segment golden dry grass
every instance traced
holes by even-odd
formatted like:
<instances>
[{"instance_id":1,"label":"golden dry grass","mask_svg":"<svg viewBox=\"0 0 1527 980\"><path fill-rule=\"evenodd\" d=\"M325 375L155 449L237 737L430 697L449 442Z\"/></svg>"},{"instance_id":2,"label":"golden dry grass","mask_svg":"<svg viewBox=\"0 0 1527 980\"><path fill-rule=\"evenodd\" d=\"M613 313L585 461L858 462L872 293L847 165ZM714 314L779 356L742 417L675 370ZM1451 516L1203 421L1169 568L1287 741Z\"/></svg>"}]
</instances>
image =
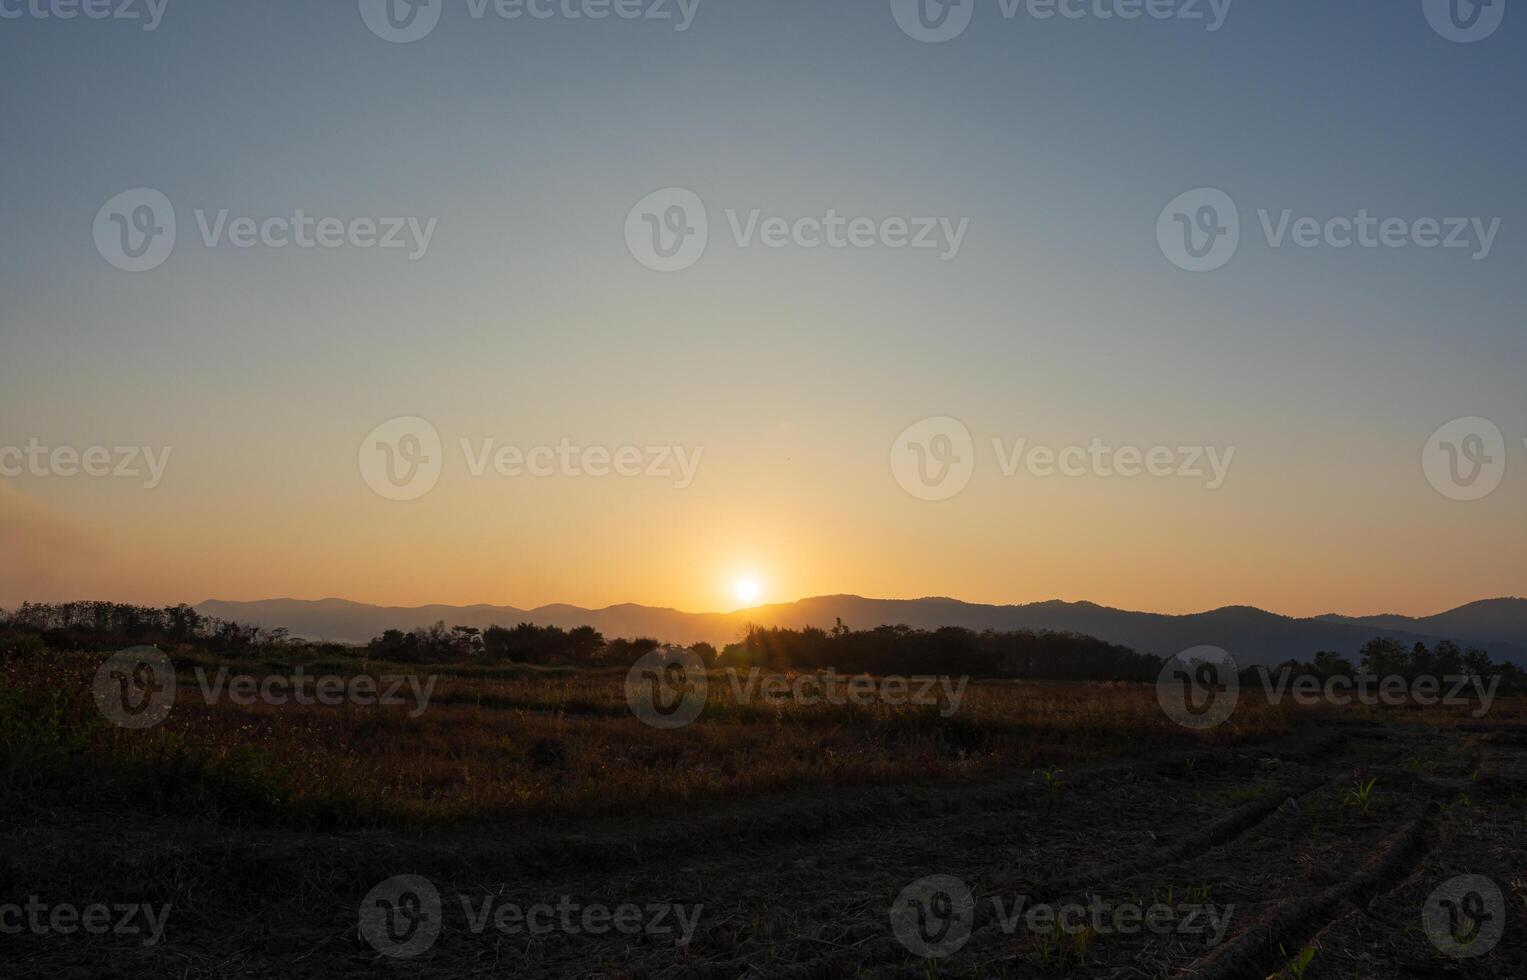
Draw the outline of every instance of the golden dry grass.
<instances>
[{"instance_id":1,"label":"golden dry grass","mask_svg":"<svg viewBox=\"0 0 1527 980\"><path fill-rule=\"evenodd\" d=\"M972 681L957 712L945 718L936 707L739 701L726 677L714 673L704 714L691 725L671 732L650 728L626 707L622 671L555 672L519 671L441 675L426 709L411 718L411 705L235 704L225 697L209 704L184 663L175 707L164 725L134 732L98 723L88 689L97 658L81 654L4 664L5 688L47 698L81 753L108 773L113 765L140 773L172 772L169 793L182 786L198 797L233 796L239 805L351 823L491 817L627 814L695 801L818 786L959 778L998 768L1049 766L1149 749L1232 743L1287 732L1305 710L1246 696L1228 724L1203 735L1182 730L1160 710L1153 685L1006 681ZM1467 714L1439 711L1407 714L1436 725L1468 722ZM430 669L371 664L370 674Z\"/></svg>"}]
</instances>

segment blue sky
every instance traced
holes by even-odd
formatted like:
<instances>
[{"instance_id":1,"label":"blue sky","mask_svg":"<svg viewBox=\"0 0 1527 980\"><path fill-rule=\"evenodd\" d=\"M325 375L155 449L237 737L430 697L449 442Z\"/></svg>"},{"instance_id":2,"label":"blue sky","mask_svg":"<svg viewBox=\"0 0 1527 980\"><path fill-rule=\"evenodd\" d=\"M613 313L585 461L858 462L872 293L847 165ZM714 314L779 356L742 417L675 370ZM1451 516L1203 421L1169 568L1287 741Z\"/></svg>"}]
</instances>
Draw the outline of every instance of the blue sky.
<instances>
[{"instance_id":1,"label":"blue sky","mask_svg":"<svg viewBox=\"0 0 1527 980\"><path fill-rule=\"evenodd\" d=\"M0 19L1 233L0 442L156 442L178 447L178 477L154 500L21 479L13 487L80 521L146 528L185 522L231 549L252 546L216 519L234 508L307 539L345 499L325 481L353 471L353 442L379 420L418 413L455 432L704 443L716 462L714 523L760 523L717 547L767 565L788 563L758 542L783 525L845 527L840 508L863 510L863 528L847 523L849 563L799 558L776 588L1047 599L1037 572L1006 577L1000 556L981 552L965 580L960 555L993 542L1021 552L1032 520L990 486L936 514L881 491L886 444L912 420L955 415L981 436L1236 443L1244 470L1227 513L1147 495L1100 501L1127 522L1160 522L1190 545L1171 584L1183 608L1239 599L1309 609L1379 600L1349 581L1367 576L1400 606L1522 590L1509 564L1479 570L1469 554L1523 537L1523 162L1524 22L1516 13L1479 44L1455 44L1430 28L1421 2L1232 2L1218 31L1200 21L1003 18L998 0L976 3L969 29L942 45L908 38L885 2L700 1L687 31L665 20L473 19L467 0L447 0L438 28L418 42L390 45L366 29L356 3L170 1L156 31L131 21ZM907 251L738 248L724 232L727 208L793 217L824 213L968 217L969 231L955 261ZM287 216L297 207L319 215L421 215L438 221L427 255L203 247L192 212ZM1487 260L1454 250L1268 247L1255 213L1478 218L1501 222ZM1426 488L1416 458L1435 427L1468 414L1489 417L1504 430L1520 476L1492 499L1463 511ZM620 229L636 200L670 185L694 190L710 210L712 244L695 267L665 276L632 261ZM1232 262L1212 273L1183 273L1156 246L1156 219L1171 198L1199 186L1224 189L1240 209L1244 237ZM180 226L175 254L152 273L121 273L97 255L90 226L109 197L142 186L173 200ZM1204 529L1266 521L1306 548L1380 549L1305 596L1291 558L1263 539L1241 541L1270 577L1190 569L1226 545ZM588 579L568 571L499 581L473 598L518 602L638 598L613 572ZM156 560L153 593L279 591L278 576L225 578L211 561L190 581L158 570L180 550ZM506 550L540 555L591 518L574 507L557 518L496 525ZM680 604L704 604L705 547L696 541L657 578ZM1439 573L1457 586L1407 585L1388 568L1409 548L1457 547ZM362 582L338 566L289 591L404 598L403 578ZM949 552L923 574L874 542L886 526L904 527L911 547ZM1150 567L1148 550L1120 559L1103 538L1084 547L1093 566L1122 559L1138 580ZM1108 580L1092 598L1172 605L1163 595ZM1053 592L1092 591L1080 567ZM454 585L415 598L460 598Z\"/></svg>"}]
</instances>

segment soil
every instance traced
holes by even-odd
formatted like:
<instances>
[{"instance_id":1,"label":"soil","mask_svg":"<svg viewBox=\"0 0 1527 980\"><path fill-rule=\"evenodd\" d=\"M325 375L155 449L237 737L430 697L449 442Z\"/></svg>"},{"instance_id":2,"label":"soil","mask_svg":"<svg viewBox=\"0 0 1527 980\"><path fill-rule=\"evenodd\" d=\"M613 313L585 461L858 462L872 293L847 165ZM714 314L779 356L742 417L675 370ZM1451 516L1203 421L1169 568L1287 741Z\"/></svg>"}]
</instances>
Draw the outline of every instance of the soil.
<instances>
[{"instance_id":1,"label":"soil","mask_svg":"<svg viewBox=\"0 0 1527 980\"><path fill-rule=\"evenodd\" d=\"M534 826L476 824L408 832L318 833L35 798L1 812L0 902L167 904L171 906L162 942L145 946L143 934L0 934L0 968L11 977L493 977L697 980L955 977L1266 978L1310 947L1306 978L1527 977L1527 740L1520 730L1324 723L1275 740L1183 755L1109 759L1063 771L1013 773L951 784L848 788L693 806L679 800L661 816ZM438 938L409 957L388 956L360 928L362 902L381 881L402 874L424 876L439 892ZM1061 935L1005 915L1021 897L1025 905L1171 908L1180 927ZM1500 940L1484 955L1462 957L1439 948L1423 917L1438 888L1463 875L1483 875L1501 891L1469 906L1454 935L1468 935L1473 912L1489 916L1467 953L1479 953L1494 929ZM541 905L566 908L575 923L590 905L617 909L649 931L499 930L491 913ZM949 955L929 958L910 950L891 914L905 890L931 875L955 879L954 904L909 906ZM673 905L698 918L686 943ZM1374 779L1366 810L1349 795ZM1223 928L1206 927L1210 907ZM491 912L477 932L470 919Z\"/></svg>"}]
</instances>

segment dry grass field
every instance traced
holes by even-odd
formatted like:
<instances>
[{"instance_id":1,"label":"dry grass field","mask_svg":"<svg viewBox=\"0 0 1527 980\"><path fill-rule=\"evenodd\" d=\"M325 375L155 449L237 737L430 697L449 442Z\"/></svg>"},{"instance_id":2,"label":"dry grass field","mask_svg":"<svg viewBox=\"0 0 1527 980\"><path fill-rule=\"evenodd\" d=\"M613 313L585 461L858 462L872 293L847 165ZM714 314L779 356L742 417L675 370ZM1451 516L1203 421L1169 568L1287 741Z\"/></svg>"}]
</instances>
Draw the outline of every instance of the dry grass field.
<instances>
[{"instance_id":1,"label":"dry grass field","mask_svg":"<svg viewBox=\"0 0 1527 980\"><path fill-rule=\"evenodd\" d=\"M177 659L177 699L165 723L140 731L105 724L90 694L99 655L53 654L4 661L0 830L11 844L0 859L0 903L82 901L85 895L168 908L162 942L117 935L3 935L9 976L304 976L685 978L1016 977L1268 977L1308 954L1305 977L1520 977L1527 915L1527 704L1503 699L1484 720L1454 709L1302 709L1247 697L1227 724L1200 735L1177 726L1160 710L1153 685L973 681L952 715L930 706L816 705L739 698L719 671L700 719L675 731L643 725L626 705L623 671L439 667L337 661L302 664L306 674L433 675L428 705L208 704L198 685L228 663L195 653ZM1427 943L1420 912L1437 885L1467 872L1501 883L1510 922L1489 957L1455 960ZM1219 934L1015 927L1002 910L1020 895L1026 902L1216 908L1224 921ZM424 876L441 895L439 936L415 956L384 956L357 926L373 886L402 874ZM561 904L693 909L689 934L499 930L475 910ZM928 958L909 948L891 914L907 887L943 875L967 887L974 904L954 952ZM284 677L296 665L272 660L236 670Z\"/></svg>"},{"instance_id":2,"label":"dry grass field","mask_svg":"<svg viewBox=\"0 0 1527 980\"><path fill-rule=\"evenodd\" d=\"M625 701L623 670L476 669L356 662L307 665L306 673L429 676L436 679L424 711L404 686L397 705L238 704L224 695L209 705L201 692L227 663L200 656L181 661L176 703L164 724L141 732L118 728L99 720L89 687L100 657L62 655L4 665L6 687L73 724L76 763L136 772L151 793L155 779L203 781L195 789L211 800L224 793L253 814L353 827L411 821L629 815L658 812L677 804L795 789L967 777L989 770L1065 766L1146 746L1193 748L1206 740L1183 731L1162 713L1151 685L975 681L965 690L956 713L925 705L801 704L791 699L740 698L725 671L712 671L704 715L684 730L666 731L640 724ZM1249 705L1206 739L1220 745L1287 732L1293 708ZM254 674L289 674L289 664L265 663Z\"/></svg>"}]
</instances>

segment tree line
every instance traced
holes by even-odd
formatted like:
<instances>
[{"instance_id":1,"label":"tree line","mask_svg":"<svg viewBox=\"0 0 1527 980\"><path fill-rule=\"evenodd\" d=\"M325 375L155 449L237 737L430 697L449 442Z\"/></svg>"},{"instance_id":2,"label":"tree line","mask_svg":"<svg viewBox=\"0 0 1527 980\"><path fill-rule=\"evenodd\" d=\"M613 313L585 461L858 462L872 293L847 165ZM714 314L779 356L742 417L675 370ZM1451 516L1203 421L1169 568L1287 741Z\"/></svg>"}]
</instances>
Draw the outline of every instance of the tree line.
<instances>
[{"instance_id":1,"label":"tree line","mask_svg":"<svg viewBox=\"0 0 1527 980\"><path fill-rule=\"evenodd\" d=\"M1164 660L1088 636L1061 632L972 630L955 626L923 631L905 625L881 626L866 630L850 630L839 619L830 631L814 627L799 629L749 627L741 641L727 646L720 657L723 666L757 666L777 670L816 670L830 667L843 672L893 674L943 674L1040 679L1154 681Z\"/></svg>"},{"instance_id":2,"label":"tree line","mask_svg":"<svg viewBox=\"0 0 1527 980\"><path fill-rule=\"evenodd\" d=\"M213 652L230 653L272 646L286 642L289 635L286 629L267 629L203 615L189 605L150 607L99 601L80 601L60 603L27 603L8 613L0 609L0 628L37 633L47 645L56 648L101 649L126 645L191 644Z\"/></svg>"},{"instance_id":3,"label":"tree line","mask_svg":"<svg viewBox=\"0 0 1527 980\"><path fill-rule=\"evenodd\" d=\"M1391 637L1377 637L1365 644L1359 652L1359 662L1355 667L1350 659L1331 651L1317 652L1311 661L1288 660L1273 668L1274 675L1287 669L1295 675L1306 674L1326 680L1336 677L1354 678L1360 675L1383 677L1398 676L1411 683L1420 677L1501 676L1501 691L1512 692L1527 691L1527 674L1516 664L1508 661L1497 665L1486 650L1478 647L1463 649L1450 640L1438 641L1432 648L1420 641L1409 648ZM1244 670L1241 674L1242 683L1261 683L1260 675L1254 670Z\"/></svg>"},{"instance_id":4,"label":"tree line","mask_svg":"<svg viewBox=\"0 0 1527 980\"><path fill-rule=\"evenodd\" d=\"M546 665L561 665L594 667L627 666L662 646L657 639L641 637L633 639L619 637L607 640L602 633L587 625L571 629L522 623L512 627L492 625L484 629L460 626L448 628L442 620L431 626L407 631L391 629L367 643L366 650L371 657L399 662L436 663L478 660ZM695 648L708 663L715 660L714 647L700 643Z\"/></svg>"},{"instance_id":5,"label":"tree line","mask_svg":"<svg viewBox=\"0 0 1527 980\"><path fill-rule=\"evenodd\" d=\"M590 625L568 629L523 623L510 627L447 627L443 621L409 631L390 629L361 648L291 638L287 630L252 626L203 615L188 605L148 607L122 603L85 601L60 603L25 603L13 612L0 611L0 630L35 634L50 648L104 650L130 645L190 646L229 656L296 646L341 657L362 651L373 659L411 663L515 663L585 667L626 667L656 649L678 650L647 637L607 639ZM838 620L831 629L748 627L741 638L720 651L706 642L687 647L708 667L802 671L833 669L844 673L961 675L1045 680L1154 682L1166 659L1082 634L1042 631L975 631L957 626L926 630L896 624L855 631ZM1399 676L1411 681L1421 676L1500 675L1502 692L1527 692L1527 673L1513 663L1495 664L1486 650L1445 641L1407 646L1389 637L1376 637L1361 648L1357 665L1338 652L1318 651L1309 662L1291 658L1273 669L1320 677ZM1260 683L1260 673L1251 667L1242 671L1242 684Z\"/></svg>"}]
</instances>

